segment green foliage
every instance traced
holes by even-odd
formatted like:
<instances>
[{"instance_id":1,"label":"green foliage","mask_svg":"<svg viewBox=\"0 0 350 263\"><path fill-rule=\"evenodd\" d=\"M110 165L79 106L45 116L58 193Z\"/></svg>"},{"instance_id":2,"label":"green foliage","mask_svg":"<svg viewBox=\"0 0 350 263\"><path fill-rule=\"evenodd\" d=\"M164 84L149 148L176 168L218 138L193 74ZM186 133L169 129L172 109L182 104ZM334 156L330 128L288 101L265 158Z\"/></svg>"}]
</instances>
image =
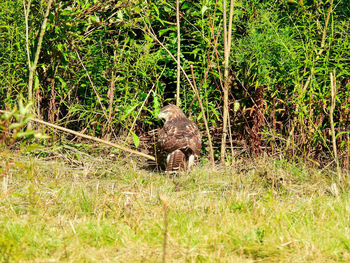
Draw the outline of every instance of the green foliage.
<instances>
[{"instance_id":1,"label":"green foliage","mask_svg":"<svg viewBox=\"0 0 350 263\"><path fill-rule=\"evenodd\" d=\"M22 100L19 100L18 109L16 108L11 111L5 112L0 116L0 147L4 148L10 147L19 140L22 144L29 140L35 139L39 139L48 138L45 136L40 132L34 130L28 127L28 124L33 116L30 112L32 106L31 104L23 105Z\"/></svg>"},{"instance_id":2,"label":"green foliage","mask_svg":"<svg viewBox=\"0 0 350 263\"><path fill-rule=\"evenodd\" d=\"M253 153L255 147L281 151L291 156L302 154L319 160L331 147L329 112L331 94L329 74L335 70L337 82L336 110L334 115L338 146L342 156L346 156L349 127L350 69L348 58L350 51L350 11L347 1L343 0L334 3L326 26L330 0L306 1L263 1L241 0L235 1L232 32L233 39L230 60L231 77L230 98L231 133L235 142L245 140ZM99 136L125 136L132 134L134 144L139 145L139 136L160 125L156 120L157 113L163 104L175 102L174 96L176 88L176 63L157 43L148 33L150 29L174 56L177 50L176 13L175 0L152 2L140 0L126 1L79 1L56 1L50 13L35 79L35 112L41 118ZM181 17L181 64L191 79L190 64L194 69L194 76L212 132L220 130L222 122L223 42L223 10L222 1L180 1ZM5 0L0 3L0 41L5 44L0 46L0 104L2 108L15 106L18 93L27 96L26 86L28 75L23 4L20 0L11 1ZM46 5L45 1L33 0L29 17L29 50L33 57ZM204 129L199 105L189 84L182 73L181 84L181 107ZM214 145L218 146L221 140L220 133L213 132Z\"/></svg>"},{"instance_id":3,"label":"green foliage","mask_svg":"<svg viewBox=\"0 0 350 263\"><path fill-rule=\"evenodd\" d=\"M22 1L17 1L1 1L0 4L0 79L0 105L3 110L5 105L10 106L10 107L15 104L15 99L25 85L26 65L26 55L24 51L25 43L25 32L23 20L22 7Z\"/></svg>"}]
</instances>

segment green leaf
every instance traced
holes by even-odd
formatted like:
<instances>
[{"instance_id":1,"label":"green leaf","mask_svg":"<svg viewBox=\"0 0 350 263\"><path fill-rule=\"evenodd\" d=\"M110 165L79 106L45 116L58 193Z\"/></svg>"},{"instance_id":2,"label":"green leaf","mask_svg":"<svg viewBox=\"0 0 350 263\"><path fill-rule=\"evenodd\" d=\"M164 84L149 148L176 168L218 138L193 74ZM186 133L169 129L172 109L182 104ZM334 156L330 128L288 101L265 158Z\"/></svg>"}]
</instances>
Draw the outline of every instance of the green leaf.
<instances>
[{"instance_id":1,"label":"green leaf","mask_svg":"<svg viewBox=\"0 0 350 263\"><path fill-rule=\"evenodd\" d=\"M119 21L123 21L123 14L122 10L119 10L117 13L118 22Z\"/></svg>"},{"instance_id":2,"label":"green leaf","mask_svg":"<svg viewBox=\"0 0 350 263\"><path fill-rule=\"evenodd\" d=\"M161 106L156 92L154 90L153 93L153 107L154 109L153 114L154 118L157 118L160 111L160 106Z\"/></svg>"},{"instance_id":3,"label":"green leaf","mask_svg":"<svg viewBox=\"0 0 350 263\"><path fill-rule=\"evenodd\" d=\"M151 42L153 42L153 38L146 34L144 36L146 40L146 41ZM118 77L119 77L119 76L118 75Z\"/></svg>"},{"instance_id":4,"label":"green leaf","mask_svg":"<svg viewBox=\"0 0 350 263\"><path fill-rule=\"evenodd\" d=\"M203 6L201 10L202 17L204 14L208 9L208 7L207 6Z\"/></svg>"},{"instance_id":5,"label":"green leaf","mask_svg":"<svg viewBox=\"0 0 350 263\"><path fill-rule=\"evenodd\" d=\"M140 104L138 103L136 104L130 108L129 109L126 113L127 114L125 114L121 117L121 121L122 121L128 117L131 112L135 110L135 108Z\"/></svg>"},{"instance_id":6,"label":"green leaf","mask_svg":"<svg viewBox=\"0 0 350 263\"><path fill-rule=\"evenodd\" d=\"M36 139L49 139L50 137L50 136L45 134L39 133L35 133L34 136Z\"/></svg>"},{"instance_id":7,"label":"green leaf","mask_svg":"<svg viewBox=\"0 0 350 263\"><path fill-rule=\"evenodd\" d=\"M170 27L160 30L159 31L159 36L161 36L165 33L169 31L173 31L176 32L177 28L175 27Z\"/></svg>"},{"instance_id":8,"label":"green leaf","mask_svg":"<svg viewBox=\"0 0 350 263\"><path fill-rule=\"evenodd\" d=\"M1 117L3 120L7 121L15 114L16 110L15 108L13 111L9 112L5 112Z\"/></svg>"},{"instance_id":9,"label":"green leaf","mask_svg":"<svg viewBox=\"0 0 350 263\"><path fill-rule=\"evenodd\" d=\"M9 125L9 128L10 130L20 128L24 126L26 124L22 122L20 123L13 123Z\"/></svg>"},{"instance_id":10,"label":"green leaf","mask_svg":"<svg viewBox=\"0 0 350 263\"><path fill-rule=\"evenodd\" d=\"M36 74L34 81L34 90L38 90L39 88L39 79L37 75Z\"/></svg>"},{"instance_id":11,"label":"green leaf","mask_svg":"<svg viewBox=\"0 0 350 263\"><path fill-rule=\"evenodd\" d=\"M158 7L154 4L153 5L153 6L157 14L158 17L160 15Z\"/></svg>"},{"instance_id":12,"label":"green leaf","mask_svg":"<svg viewBox=\"0 0 350 263\"><path fill-rule=\"evenodd\" d=\"M337 138L338 137L341 135L346 134L350 134L350 131L342 131L338 133L335 137L336 140Z\"/></svg>"},{"instance_id":13,"label":"green leaf","mask_svg":"<svg viewBox=\"0 0 350 263\"><path fill-rule=\"evenodd\" d=\"M138 147L139 146L140 140L138 136L134 133L132 131L133 139L133 140L135 147Z\"/></svg>"},{"instance_id":14,"label":"green leaf","mask_svg":"<svg viewBox=\"0 0 350 263\"><path fill-rule=\"evenodd\" d=\"M34 135L34 131L30 130L26 130L28 131L22 131L18 132L15 136L16 140L18 138L28 138L33 136Z\"/></svg>"},{"instance_id":15,"label":"green leaf","mask_svg":"<svg viewBox=\"0 0 350 263\"><path fill-rule=\"evenodd\" d=\"M99 23L100 21L99 17L97 16L90 16L90 18L91 22L95 23Z\"/></svg>"},{"instance_id":16,"label":"green leaf","mask_svg":"<svg viewBox=\"0 0 350 263\"><path fill-rule=\"evenodd\" d=\"M235 114L239 109L240 107L240 104L237 100L234 102L234 105L233 110Z\"/></svg>"}]
</instances>

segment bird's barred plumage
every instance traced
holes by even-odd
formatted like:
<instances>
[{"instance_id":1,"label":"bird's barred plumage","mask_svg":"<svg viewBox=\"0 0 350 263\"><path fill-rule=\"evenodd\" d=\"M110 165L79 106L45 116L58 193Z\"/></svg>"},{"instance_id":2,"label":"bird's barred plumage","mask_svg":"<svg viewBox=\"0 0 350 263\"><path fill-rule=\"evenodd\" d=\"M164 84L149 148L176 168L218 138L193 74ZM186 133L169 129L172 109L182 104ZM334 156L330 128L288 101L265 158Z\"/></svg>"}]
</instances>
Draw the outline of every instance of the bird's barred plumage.
<instances>
[{"instance_id":1,"label":"bird's barred plumage","mask_svg":"<svg viewBox=\"0 0 350 263\"><path fill-rule=\"evenodd\" d=\"M166 160L166 172L173 172L186 170L192 166L199 158L201 149L201 136L198 127L186 117L180 108L174 105L168 105L161 109L158 117L165 119L164 127L159 131L158 144L159 152L161 159Z\"/></svg>"}]
</instances>

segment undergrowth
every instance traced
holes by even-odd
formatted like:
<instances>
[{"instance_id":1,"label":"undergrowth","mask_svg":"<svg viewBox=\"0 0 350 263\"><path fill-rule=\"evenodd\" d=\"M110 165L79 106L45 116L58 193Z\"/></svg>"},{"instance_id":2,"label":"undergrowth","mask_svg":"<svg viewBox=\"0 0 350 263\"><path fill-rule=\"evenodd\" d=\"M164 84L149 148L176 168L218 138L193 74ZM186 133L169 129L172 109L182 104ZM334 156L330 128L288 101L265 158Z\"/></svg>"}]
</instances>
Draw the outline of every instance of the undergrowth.
<instances>
[{"instance_id":1,"label":"undergrowth","mask_svg":"<svg viewBox=\"0 0 350 263\"><path fill-rule=\"evenodd\" d=\"M0 261L5 262L66 262L161 262L163 254L164 222L164 208L167 212L166 245L166 262L254 262L346 262L350 260L349 195L345 182L339 183L333 171L316 169L304 164L297 164L282 160L267 158L236 160L232 167L223 168L219 167L213 168L201 164L188 174L169 176L149 170L141 161L128 158L121 160L107 154L94 156L67 149L64 154L58 150L49 152L42 149L41 158L28 155L15 156L12 152L0 155L0 163L2 167L14 162L1 178L0 221Z\"/></svg>"}]
</instances>

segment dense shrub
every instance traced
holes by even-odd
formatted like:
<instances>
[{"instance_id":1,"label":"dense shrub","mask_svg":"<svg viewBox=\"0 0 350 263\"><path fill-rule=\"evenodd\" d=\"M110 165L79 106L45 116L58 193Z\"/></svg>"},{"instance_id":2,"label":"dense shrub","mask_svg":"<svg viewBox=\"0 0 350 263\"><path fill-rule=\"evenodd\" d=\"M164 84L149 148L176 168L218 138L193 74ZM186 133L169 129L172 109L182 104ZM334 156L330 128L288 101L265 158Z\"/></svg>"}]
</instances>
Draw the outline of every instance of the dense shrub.
<instances>
[{"instance_id":1,"label":"dense shrub","mask_svg":"<svg viewBox=\"0 0 350 263\"><path fill-rule=\"evenodd\" d=\"M231 87L229 100L233 143L241 147L242 140L248 142L250 153L282 151L289 155L301 155L320 160L331 152L331 142L329 112L331 97L330 73L335 72L337 83L336 110L334 115L337 144L344 162L348 153L350 121L350 67L348 62L350 51L350 8L345 0L335 3L326 0L308 1L247 1L237 1L234 8L232 48L230 58ZM139 135L158 126L155 116L161 105L173 102L176 86L176 63L149 34L149 29L175 55L177 42L175 1L152 2L139 0L127 1L79 1L56 1L50 14L38 65L34 92L36 113L42 118L79 130L85 130L98 136L119 136L134 132ZM187 73L191 74L190 65L194 67L196 80L214 138L214 144L219 145L222 119L222 108L223 54L222 1L181 1L181 63ZM18 94L27 95L26 85L28 74L23 7L20 0L11 1L5 0L0 3L0 63L0 101L1 107L14 105ZM46 3L36 0L32 4L29 19L29 48L33 58ZM182 75L181 86L181 107L203 127L199 105L186 79ZM142 104L144 109L138 114Z\"/></svg>"}]
</instances>

